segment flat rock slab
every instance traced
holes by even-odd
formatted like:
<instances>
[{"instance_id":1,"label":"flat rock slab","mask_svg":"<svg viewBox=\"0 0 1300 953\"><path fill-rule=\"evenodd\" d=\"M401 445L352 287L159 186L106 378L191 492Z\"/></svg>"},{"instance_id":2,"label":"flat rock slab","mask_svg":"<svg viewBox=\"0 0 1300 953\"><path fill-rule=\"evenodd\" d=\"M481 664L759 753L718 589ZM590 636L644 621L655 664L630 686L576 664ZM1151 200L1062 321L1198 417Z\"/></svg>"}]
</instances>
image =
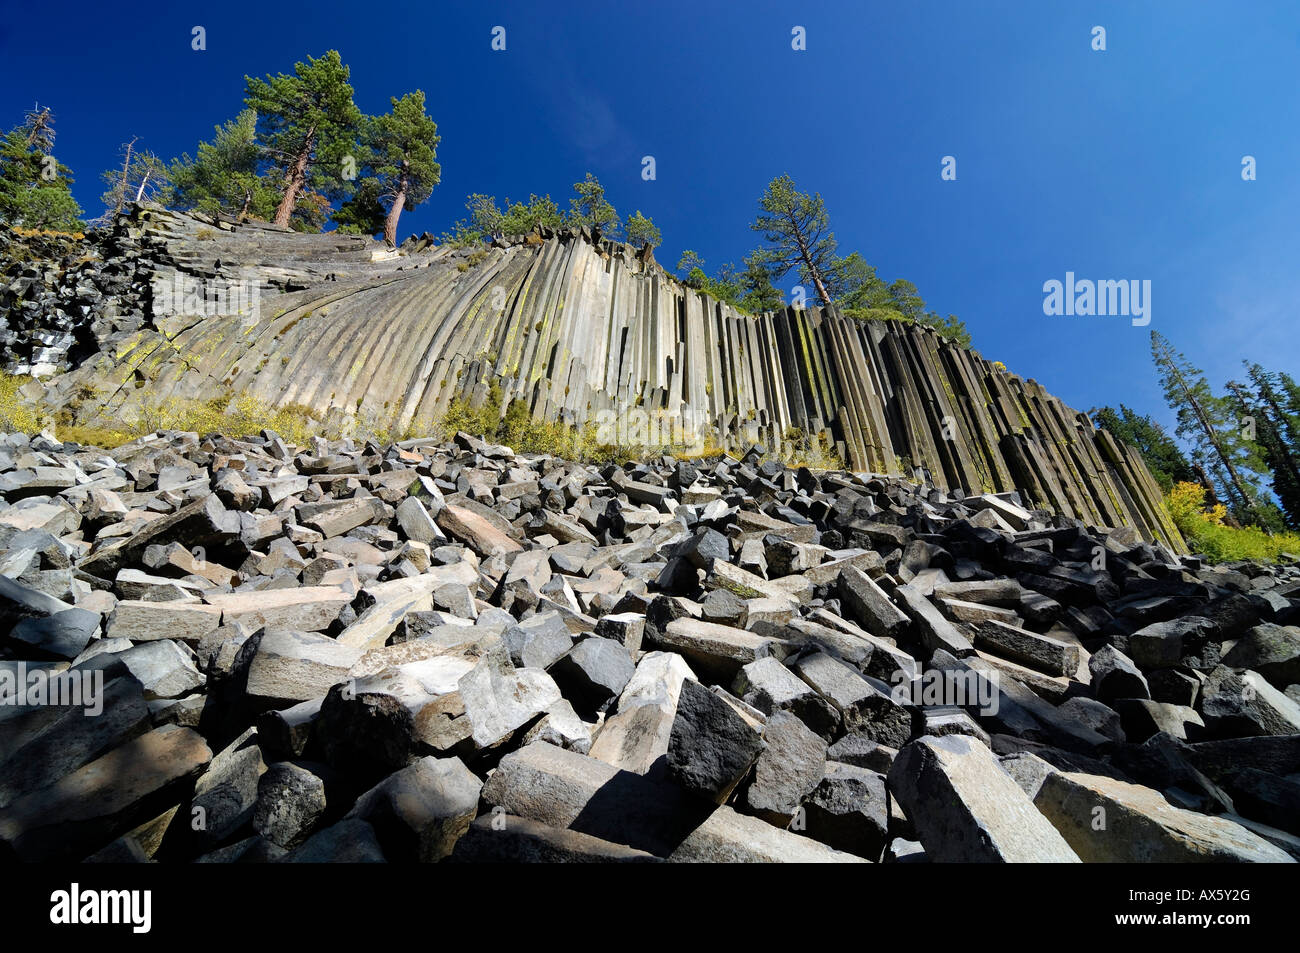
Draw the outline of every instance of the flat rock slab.
<instances>
[{"instance_id":1,"label":"flat rock slab","mask_svg":"<svg viewBox=\"0 0 1300 953\"><path fill-rule=\"evenodd\" d=\"M667 858L712 811L712 806L689 795L679 787L620 770L599 760L538 741L505 756L484 786L481 799L488 804L553 827L566 828ZM765 822L755 822L771 829Z\"/></svg>"},{"instance_id":2,"label":"flat rock slab","mask_svg":"<svg viewBox=\"0 0 1300 953\"><path fill-rule=\"evenodd\" d=\"M244 641L234 665L234 671L244 697L259 709L284 708L294 704L324 697L333 686L347 679L352 666L362 657L362 651L316 633L265 627Z\"/></svg>"},{"instance_id":3,"label":"flat rock slab","mask_svg":"<svg viewBox=\"0 0 1300 953\"><path fill-rule=\"evenodd\" d=\"M499 556L521 551L521 545L483 516L463 506L447 505L435 516L438 527L451 537L467 545L482 557Z\"/></svg>"},{"instance_id":4,"label":"flat rock slab","mask_svg":"<svg viewBox=\"0 0 1300 953\"><path fill-rule=\"evenodd\" d=\"M498 812L474 820L456 844L452 856L453 861L471 863L663 863L663 859L649 853L576 831L547 825L527 818Z\"/></svg>"},{"instance_id":5,"label":"flat rock slab","mask_svg":"<svg viewBox=\"0 0 1300 953\"><path fill-rule=\"evenodd\" d=\"M195 643L221 627L223 610L218 606L196 603L187 603L120 600L114 608L107 621L106 636L110 638L124 637L136 642L169 639Z\"/></svg>"},{"instance_id":6,"label":"flat rock slab","mask_svg":"<svg viewBox=\"0 0 1300 953\"><path fill-rule=\"evenodd\" d=\"M659 646L681 654L702 675L717 675L729 683L741 667L759 658L784 654L784 645L780 640L757 635L738 628L708 622L688 617L672 620L654 639Z\"/></svg>"},{"instance_id":7,"label":"flat rock slab","mask_svg":"<svg viewBox=\"0 0 1300 953\"><path fill-rule=\"evenodd\" d=\"M701 824L694 829L667 858L674 863L868 863L864 858L835 850L813 839L775 827L760 819L740 814L727 807L719 807Z\"/></svg>"}]
</instances>

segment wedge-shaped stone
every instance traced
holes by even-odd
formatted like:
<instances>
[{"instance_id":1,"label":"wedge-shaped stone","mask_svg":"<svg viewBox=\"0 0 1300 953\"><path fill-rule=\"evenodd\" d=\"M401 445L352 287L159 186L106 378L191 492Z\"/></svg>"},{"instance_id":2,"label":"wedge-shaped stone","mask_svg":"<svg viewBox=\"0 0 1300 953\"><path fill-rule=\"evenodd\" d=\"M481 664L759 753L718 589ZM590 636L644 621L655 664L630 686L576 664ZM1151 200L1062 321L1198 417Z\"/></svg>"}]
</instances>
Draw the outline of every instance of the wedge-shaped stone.
<instances>
[{"instance_id":1,"label":"wedge-shaped stone","mask_svg":"<svg viewBox=\"0 0 1300 953\"><path fill-rule=\"evenodd\" d=\"M196 826L193 833L197 844L201 850L219 844L251 821L258 794L258 783L266 768L258 742L256 730L249 728L214 757L206 770L197 780L192 805L201 809L203 824Z\"/></svg>"},{"instance_id":2,"label":"wedge-shaped stone","mask_svg":"<svg viewBox=\"0 0 1300 953\"><path fill-rule=\"evenodd\" d=\"M1300 703L1275 688L1260 675L1252 671L1236 672L1221 664L1211 672L1202 687L1199 703L1199 711L1211 733L1219 737L1235 737L1261 735L1285 735L1300 734Z\"/></svg>"},{"instance_id":3,"label":"wedge-shaped stone","mask_svg":"<svg viewBox=\"0 0 1300 953\"><path fill-rule=\"evenodd\" d=\"M667 859L674 863L867 863L863 858L832 849L811 838L780 829L758 818L743 815L724 806L716 809L680 843Z\"/></svg>"},{"instance_id":4,"label":"wedge-shaped stone","mask_svg":"<svg viewBox=\"0 0 1300 953\"><path fill-rule=\"evenodd\" d=\"M763 732L764 747L757 760L753 780L745 792L745 801L751 812L783 829L790 824L804 799L821 781L825 765L827 746L825 740L814 733L797 717L786 712L778 711L768 719Z\"/></svg>"},{"instance_id":5,"label":"wedge-shaped stone","mask_svg":"<svg viewBox=\"0 0 1300 953\"><path fill-rule=\"evenodd\" d=\"M482 801L502 808L509 814L522 816L552 827L567 828L665 858L715 810L710 803L694 797L675 784L619 770L600 760L538 741L505 756L483 787ZM754 824L774 830L764 822L753 818Z\"/></svg>"},{"instance_id":6,"label":"wedge-shaped stone","mask_svg":"<svg viewBox=\"0 0 1300 953\"><path fill-rule=\"evenodd\" d=\"M1241 636L1223 658L1223 664L1232 668L1243 668L1257 672L1278 689L1285 690L1288 685L1300 684L1300 629L1294 626L1281 626L1270 623L1262 623Z\"/></svg>"},{"instance_id":7,"label":"wedge-shaped stone","mask_svg":"<svg viewBox=\"0 0 1300 953\"><path fill-rule=\"evenodd\" d=\"M879 858L888 840L889 813L885 775L861 767L830 761L825 764L822 778L803 804L807 835L836 849L874 860Z\"/></svg>"},{"instance_id":8,"label":"wedge-shaped stone","mask_svg":"<svg viewBox=\"0 0 1300 953\"><path fill-rule=\"evenodd\" d=\"M838 592L844 605L861 626L871 634L880 638L896 639L909 627L909 619L888 597L872 579L863 572L853 567L846 567L838 576Z\"/></svg>"},{"instance_id":9,"label":"wedge-shaped stone","mask_svg":"<svg viewBox=\"0 0 1300 953\"><path fill-rule=\"evenodd\" d=\"M643 656L619 698L616 712L605 719L591 746L590 755L623 770L638 774L647 774L659 763L663 767L683 681L695 678L690 668L679 654L663 652L650 652Z\"/></svg>"},{"instance_id":10,"label":"wedge-shaped stone","mask_svg":"<svg viewBox=\"0 0 1300 953\"><path fill-rule=\"evenodd\" d=\"M1080 648L1077 644L1048 637L996 620L987 620L973 625L975 645L979 648L1001 657L1032 667L1053 676L1072 676L1078 671L1080 662Z\"/></svg>"},{"instance_id":11,"label":"wedge-shaped stone","mask_svg":"<svg viewBox=\"0 0 1300 953\"><path fill-rule=\"evenodd\" d=\"M320 735L333 755L330 762L346 770L352 764L374 765L373 753L383 764L404 764L403 758L419 753L467 753L496 745L543 714L562 697L552 678L538 669L514 669L504 645L499 640L470 654L444 654L399 665L353 681L346 693L334 690L322 707Z\"/></svg>"},{"instance_id":12,"label":"wedge-shaped stone","mask_svg":"<svg viewBox=\"0 0 1300 953\"><path fill-rule=\"evenodd\" d=\"M905 811L931 859L941 862L1079 862L1076 853L999 764L992 752L980 742L954 734L943 738L923 737L901 749L888 775L888 787Z\"/></svg>"},{"instance_id":13,"label":"wedge-shaped stone","mask_svg":"<svg viewBox=\"0 0 1300 953\"><path fill-rule=\"evenodd\" d=\"M780 711L787 711L797 717L815 733L823 738L831 738L836 732L841 720L838 711L824 698L775 658L769 657L754 661L743 667L733 683L732 690L746 702L769 716Z\"/></svg>"},{"instance_id":14,"label":"wedge-shaped stone","mask_svg":"<svg viewBox=\"0 0 1300 953\"><path fill-rule=\"evenodd\" d=\"M80 564L80 569L93 575L110 578L128 563L139 563L144 550L150 545L173 542L179 542L188 547L201 546L207 549L215 548L240 535L239 513L225 510L216 494L210 494L183 507L175 513L146 523L130 536L98 549Z\"/></svg>"},{"instance_id":15,"label":"wedge-shaped stone","mask_svg":"<svg viewBox=\"0 0 1300 953\"><path fill-rule=\"evenodd\" d=\"M20 620L8 631L8 637L19 657L41 660L73 659L81 654L98 634L100 623L100 613L81 608L68 608L43 617L31 617Z\"/></svg>"},{"instance_id":16,"label":"wedge-shaped stone","mask_svg":"<svg viewBox=\"0 0 1300 953\"><path fill-rule=\"evenodd\" d=\"M973 654L974 649L967 637L945 618L936 606L918 590L909 586L902 586L896 591L903 609L915 625L921 643L930 651L941 649L959 658Z\"/></svg>"},{"instance_id":17,"label":"wedge-shaped stone","mask_svg":"<svg viewBox=\"0 0 1300 953\"><path fill-rule=\"evenodd\" d=\"M911 710L895 701L884 683L874 684L840 661L824 653L817 652L800 658L794 665L795 673L837 709L847 731L862 732L877 742L897 748L906 743L911 736L912 720Z\"/></svg>"},{"instance_id":18,"label":"wedge-shaped stone","mask_svg":"<svg viewBox=\"0 0 1300 953\"><path fill-rule=\"evenodd\" d=\"M1085 862L1171 863L1202 862L1295 862L1286 852L1231 821L1174 807L1158 791L1103 776L1052 771L1044 777L1033 802L1041 813L1049 820ZM1105 819L1104 828L1097 824L1098 814Z\"/></svg>"},{"instance_id":19,"label":"wedge-shaped stone","mask_svg":"<svg viewBox=\"0 0 1300 953\"><path fill-rule=\"evenodd\" d=\"M729 683L742 666L759 658L784 655L784 644L779 640L754 634L738 628L712 623L689 617L682 617L672 621L656 635L655 640L660 647L680 653L702 675L719 677Z\"/></svg>"},{"instance_id":20,"label":"wedge-shaped stone","mask_svg":"<svg viewBox=\"0 0 1300 953\"><path fill-rule=\"evenodd\" d=\"M662 863L662 859L649 853L572 830L546 825L528 818L509 815L498 815L474 820L456 844L452 857L456 862L477 863Z\"/></svg>"},{"instance_id":21,"label":"wedge-shaped stone","mask_svg":"<svg viewBox=\"0 0 1300 953\"><path fill-rule=\"evenodd\" d=\"M327 539L342 535L368 523L377 523L387 518L389 511L382 500L372 495L352 500L331 500L320 503L305 503L294 508L299 523L312 528Z\"/></svg>"},{"instance_id":22,"label":"wedge-shaped stone","mask_svg":"<svg viewBox=\"0 0 1300 953\"><path fill-rule=\"evenodd\" d=\"M462 506L446 505L436 516L437 525L448 535L470 547L479 555L485 557L503 555L520 551L522 546L482 515Z\"/></svg>"}]
</instances>

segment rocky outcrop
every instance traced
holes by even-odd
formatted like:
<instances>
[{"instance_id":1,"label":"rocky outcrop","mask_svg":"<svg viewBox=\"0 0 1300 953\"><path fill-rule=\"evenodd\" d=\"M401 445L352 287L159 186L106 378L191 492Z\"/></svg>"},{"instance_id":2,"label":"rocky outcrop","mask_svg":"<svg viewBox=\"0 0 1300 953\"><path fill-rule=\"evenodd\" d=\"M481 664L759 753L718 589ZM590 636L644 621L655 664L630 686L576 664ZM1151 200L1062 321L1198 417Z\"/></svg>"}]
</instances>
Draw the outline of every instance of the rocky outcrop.
<instances>
[{"instance_id":1,"label":"rocky outcrop","mask_svg":"<svg viewBox=\"0 0 1300 953\"><path fill-rule=\"evenodd\" d=\"M1102 527L1126 527L1181 552L1182 541L1160 506L1158 488L1138 456L1045 390L916 325L858 322L832 308L792 309L751 317L680 284L645 252L568 229L503 238L475 250L436 246L425 238L392 250L361 236L300 235L261 224L214 223L157 209L138 209L101 237L100 257L151 273L143 321L103 325L93 334L98 350L74 372L52 381L47 399L85 419L118 420L136 413L140 403L174 397L203 399L247 393L277 404L299 403L325 419L356 419L369 427L400 431L438 420L458 397L479 406L495 384L506 405L521 400L536 418L595 428L602 442L633 446L714 445L739 451L757 441L778 452L792 439L826 439L850 469L909 476L969 494L1021 490L1027 502Z\"/></svg>"}]
</instances>

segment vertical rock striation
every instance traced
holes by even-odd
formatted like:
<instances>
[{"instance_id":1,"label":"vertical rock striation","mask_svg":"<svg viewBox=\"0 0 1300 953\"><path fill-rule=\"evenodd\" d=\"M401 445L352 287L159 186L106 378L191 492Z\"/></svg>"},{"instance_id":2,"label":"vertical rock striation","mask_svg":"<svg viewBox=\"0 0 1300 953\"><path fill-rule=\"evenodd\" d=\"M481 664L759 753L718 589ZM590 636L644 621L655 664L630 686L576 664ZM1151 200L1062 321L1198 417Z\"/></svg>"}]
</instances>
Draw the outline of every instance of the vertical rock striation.
<instances>
[{"instance_id":1,"label":"vertical rock striation","mask_svg":"<svg viewBox=\"0 0 1300 953\"><path fill-rule=\"evenodd\" d=\"M138 209L105 234L104 260L128 259L154 276L141 327L103 325L98 352L50 383L46 398L86 419L127 418L144 402L172 397L210 399L245 393L279 404L301 404L319 415L401 430L435 422L457 398L481 405L495 383L506 406L521 400L536 418L596 427L606 442L639 445L702 443L736 449L758 441L777 451L794 437L824 437L850 469L922 477L941 489L968 493L1020 491L1025 502L1103 527L1126 527L1181 551L1183 542L1160 505L1160 491L1139 456L1043 389L916 325L848 319L832 307L748 315L680 284L645 253L571 229L506 237L476 250L434 246L426 237L394 250L357 236L296 234L265 225L212 222L156 209Z\"/></svg>"}]
</instances>

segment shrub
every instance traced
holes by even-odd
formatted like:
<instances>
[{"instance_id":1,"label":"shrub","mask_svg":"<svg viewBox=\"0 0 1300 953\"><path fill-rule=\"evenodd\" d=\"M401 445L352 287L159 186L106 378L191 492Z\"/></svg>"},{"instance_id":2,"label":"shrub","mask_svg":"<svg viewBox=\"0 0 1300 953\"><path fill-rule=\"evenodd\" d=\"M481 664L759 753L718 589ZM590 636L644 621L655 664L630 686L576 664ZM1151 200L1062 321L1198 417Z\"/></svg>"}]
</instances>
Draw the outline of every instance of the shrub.
<instances>
[{"instance_id":1,"label":"shrub","mask_svg":"<svg viewBox=\"0 0 1300 953\"><path fill-rule=\"evenodd\" d=\"M1206 489L1197 483L1180 482L1173 485L1165 500L1167 510L1191 549L1214 563L1247 560L1264 562L1277 561L1287 554L1300 554L1300 535L1293 533L1270 534L1258 526L1237 527L1225 524L1226 508L1221 504L1205 508Z\"/></svg>"}]
</instances>

